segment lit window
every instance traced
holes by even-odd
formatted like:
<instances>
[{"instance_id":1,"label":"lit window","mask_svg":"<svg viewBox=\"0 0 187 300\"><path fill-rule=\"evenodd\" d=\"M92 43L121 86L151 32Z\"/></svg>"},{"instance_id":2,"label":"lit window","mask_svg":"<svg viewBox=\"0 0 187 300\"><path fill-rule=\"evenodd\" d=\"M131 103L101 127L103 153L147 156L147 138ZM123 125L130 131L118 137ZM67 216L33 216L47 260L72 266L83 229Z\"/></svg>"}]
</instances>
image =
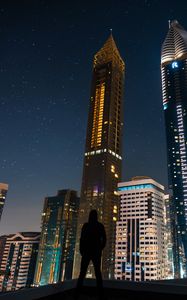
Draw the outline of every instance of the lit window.
<instances>
[{"instance_id":1,"label":"lit window","mask_svg":"<svg viewBox=\"0 0 187 300\"><path fill-rule=\"evenodd\" d=\"M172 68L175 69L173 68L178 68L178 62L174 61L173 63L172 61Z\"/></svg>"}]
</instances>

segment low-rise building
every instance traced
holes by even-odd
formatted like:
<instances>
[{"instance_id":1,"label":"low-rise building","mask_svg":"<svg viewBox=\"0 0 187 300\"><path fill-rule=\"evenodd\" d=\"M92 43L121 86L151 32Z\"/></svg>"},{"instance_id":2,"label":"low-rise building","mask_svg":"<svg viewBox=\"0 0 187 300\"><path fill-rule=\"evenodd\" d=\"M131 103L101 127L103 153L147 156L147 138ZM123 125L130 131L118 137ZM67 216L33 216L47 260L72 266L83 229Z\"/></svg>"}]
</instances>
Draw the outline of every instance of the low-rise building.
<instances>
[{"instance_id":1,"label":"low-rise building","mask_svg":"<svg viewBox=\"0 0 187 300\"><path fill-rule=\"evenodd\" d=\"M166 231L164 221L164 187L153 179L146 177L134 177L131 181L118 183L118 192L120 196L120 218L117 223L116 238L115 269L115 278L121 280L143 281L152 280L158 280L167 278L167 261L165 235Z\"/></svg>"}]
</instances>

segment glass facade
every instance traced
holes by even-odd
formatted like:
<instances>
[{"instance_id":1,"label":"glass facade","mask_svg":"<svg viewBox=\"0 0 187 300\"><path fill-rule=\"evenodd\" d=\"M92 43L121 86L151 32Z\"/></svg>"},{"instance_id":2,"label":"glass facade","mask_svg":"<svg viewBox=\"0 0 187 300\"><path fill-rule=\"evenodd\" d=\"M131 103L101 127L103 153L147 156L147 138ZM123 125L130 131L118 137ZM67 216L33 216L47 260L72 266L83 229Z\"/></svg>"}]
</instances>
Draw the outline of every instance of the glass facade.
<instances>
[{"instance_id":1,"label":"glass facade","mask_svg":"<svg viewBox=\"0 0 187 300\"><path fill-rule=\"evenodd\" d=\"M38 257L36 270L35 275L35 285L46 285L50 283L54 283L72 278L73 263L76 233L77 222L77 218L79 203L79 199L75 191L67 190L62 190L58 192L57 196L49 197L45 199L44 207L42 215L42 227L41 238Z\"/></svg>"},{"instance_id":2,"label":"glass facade","mask_svg":"<svg viewBox=\"0 0 187 300\"><path fill-rule=\"evenodd\" d=\"M187 260L187 159L187 89L187 32L181 27L177 21L172 21L168 33L162 47L161 65L162 79L163 104L164 110L167 144L168 167L169 185L173 192L172 201L170 207L174 222L173 231L173 251L174 255L175 277L181 277L181 264L184 265L184 259ZM185 274L187 270L187 264L185 264Z\"/></svg>"},{"instance_id":3,"label":"glass facade","mask_svg":"<svg viewBox=\"0 0 187 300\"><path fill-rule=\"evenodd\" d=\"M140 185L126 186L122 187L118 187L118 191L122 191L131 190L140 189L155 188L154 185L150 184L142 184Z\"/></svg>"}]
</instances>

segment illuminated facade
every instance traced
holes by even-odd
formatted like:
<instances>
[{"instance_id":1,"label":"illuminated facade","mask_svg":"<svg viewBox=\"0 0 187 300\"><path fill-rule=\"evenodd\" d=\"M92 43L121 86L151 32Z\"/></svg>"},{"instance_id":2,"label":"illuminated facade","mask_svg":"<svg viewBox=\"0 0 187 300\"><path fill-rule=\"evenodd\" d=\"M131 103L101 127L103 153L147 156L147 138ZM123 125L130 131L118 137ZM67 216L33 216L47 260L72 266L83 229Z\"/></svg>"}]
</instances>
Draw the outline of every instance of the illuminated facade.
<instances>
[{"instance_id":1,"label":"illuminated facade","mask_svg":"<svg viewBox=\"0 0 187 300\"><path fill-rule=\"evenodd\" d=\"M77 218L79 202L76 191L68 190L59 190L57 196L45 198L44 207L42 215L42 226L41 239L40 243L34 282L36 286L41 285L45 285L62 281L69 279L72 279L72 275L74 254L76 234L77 222Z\"/></svg>"},{"instance_id":2,"label":"illuminated facade","mask_svg":"<svg viewBox=\"0 0 187 300\"><path fill-rule=\"evenodd\" d=\"M183 263L183 257L180 253L184 252L185 260L187 260L187 31L184 30L177 21L172 21L168 33L162 46L161 61L162 86L163 102L163 106L165 118L165 122L167 143L168 168L169 182L169 186L173 192L172 212L175 225L173 228L173 251L174 255L175 277L182 277L181 266ZM187 263L185 270L187 270Z\"/></svg>"},{"instance_id":3,"label":"illuminated facade","mask_svg":"<svg viewBox=\"0 0 187 300\"><path fill-rule=\"evenodd\" d=\"M173 240L173 233L172 235L173 230L175 227L175 219L173 218L171 206L173 199L174 198L170 195L168 194L164 196L165 206L164 204L165 210L165 218L166 234L165 238L166 242L167 260L168 264L167 263L168 269L168 279L173 279L174 277L174 270L173 251L173 246L172 248Z\"/></svg>"},{"instance_id":4,"label":"illuminated facade","mask_svg":"<svg viewBox=\"0 0 187 300\"><path fill-rule=\"evenodd\" d=\"M118 192L121 198L120 207L120 218L117 223L116 238L115 271L115 278L119 280L140 281L158 280L167 278L167 262L165 238L164 209L164 187L155 181L147 177L136 177L128 182L123 182L118 184Z\"/></svg>"},{"instance_id":5,"label":"illuminated facade","mask_svg":"<svg viewBox=\"0 0 187 300\"><path fill-rule=\"evenodd\" d=\"M3 237L5 244L3 246L3 252L0 269L0 291L12 291L20 289L20 288L29 287L33 284L34 274L39 243L40 233L36 232L21 232L14 234Z\"/></svg>"},{"instance_id":6,"label":"illuminated facade","mask_svg":"<svg viewBox=\"0 0 187 300\"><path fill-rule=\"evenodd\" d=\"M83 172L79 217L74 272L74 279L78 276L80 263L79 244L80 234L82 225L87 222L89 213L91 209L96 209L98 212L99 221L103 223L105 227L107 236L107 244L104 250L102 260L102 273L104 278L112 278L114 275L115 236L116 221L118 217L118 213L119 199L116 193L117 184L121 178L122 152L121 138L122 134L122 102L124 75L124 64L111 34L110 36L104 45L94 56L93 71L91 90L90 105L87 131ZM87 275L92 277L93 273L90 268Z\"/></svg>"},{"instance_id":7,"label":"illuminated facade","mask_svg":"<svg viewBox=\"0 0 187 300\"><path fill-rule=\"evenodd\" d=\"M4 183L0 183L0 221L1 219L1 218L5 202L6 198L6 196L8 189L8 185Z\"/></svg>"},{"instance_id":8,"label":"illuminated facade","mask_svg":"<svg viewBox=\"0 0 187 300\"><path fill-rule=\"evenodd\" d=\"M5 247L7 238L9 237L9 235L8 235L4 235L0 236L0 271L1 269L1 264L2 260ZM10 237L11 236L13 235L10 235Z\"/></svg>"}]
</instances>

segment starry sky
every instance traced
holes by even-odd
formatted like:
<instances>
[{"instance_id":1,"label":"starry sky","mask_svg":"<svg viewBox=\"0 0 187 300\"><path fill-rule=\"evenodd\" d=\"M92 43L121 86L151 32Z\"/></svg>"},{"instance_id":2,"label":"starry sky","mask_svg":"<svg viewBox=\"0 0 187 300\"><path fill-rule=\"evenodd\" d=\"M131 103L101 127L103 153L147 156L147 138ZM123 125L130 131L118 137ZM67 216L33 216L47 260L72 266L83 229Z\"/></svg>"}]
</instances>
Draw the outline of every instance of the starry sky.
<instances>
[{"instance_id":1,"label":"starry sky","mask_svg":"<svg viewBox=\"0 0 187 300\"><path fill-rule=\"evenodd\" d=\"M9 183L9 189L0 226L0 234L14 233L18 231L40 231L40 222L44 196L54 196L59 189L68 188L74 189L80 192L81 180L88 111L93 56L102 46L108 37L112 28L115 41L126 64L124 99L123 169L123 180L129 180L132 176L141 175L147 175L167 186L167 167L165 134L161 93L160 62L160 53L161 45L168 30L168 20L177 19L183 27L187 29L187 5L185 0L174 1L170 0L147 0L83 1L11 0L0 0L0 108L1 112L0 125L0 182Z\"/></svg>"}]
</instances>

